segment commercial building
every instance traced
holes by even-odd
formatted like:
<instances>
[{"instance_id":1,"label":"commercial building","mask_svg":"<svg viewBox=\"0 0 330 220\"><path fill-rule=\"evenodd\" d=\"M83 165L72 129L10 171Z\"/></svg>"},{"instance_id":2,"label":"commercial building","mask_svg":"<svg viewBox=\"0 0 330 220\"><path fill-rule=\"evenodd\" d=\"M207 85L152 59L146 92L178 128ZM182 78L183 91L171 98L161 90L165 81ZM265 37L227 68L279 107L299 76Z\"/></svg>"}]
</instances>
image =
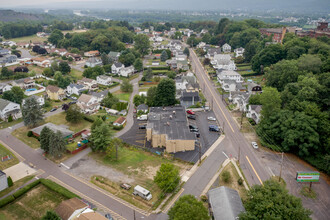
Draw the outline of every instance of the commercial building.
<instances>
[{"instance_id":1,"label":"commercial building","mask_svg":"<svg viewBox=\"0 0 330 220\"><path fill-rule=\"evenodd\" d=\"M195 134L190 132L188 125L185 108L181 106L174 106L172 107L151 107L148 116L148 120L146 132L147 134L147 142L148 140L153 148L160 147L165 147L166 152L173 153L177 152L195 150Z\"/></svg>"}]
</instances>

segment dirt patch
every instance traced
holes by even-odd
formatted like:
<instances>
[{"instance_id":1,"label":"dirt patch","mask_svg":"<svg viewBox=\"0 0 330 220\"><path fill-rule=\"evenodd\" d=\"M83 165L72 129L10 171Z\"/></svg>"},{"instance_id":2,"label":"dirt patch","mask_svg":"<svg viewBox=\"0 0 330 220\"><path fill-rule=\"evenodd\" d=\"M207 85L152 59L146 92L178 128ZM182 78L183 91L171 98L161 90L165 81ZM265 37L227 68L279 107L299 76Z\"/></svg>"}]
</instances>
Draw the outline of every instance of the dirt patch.
<instances>
[{"instance_id":1,"label":"dirt patch","mask_svg":"<svg viewBox=\"0 0 330 220\"><path fill-rule=\"evenodd\" d=\"M103 165L99 163L93 159L88 156L85 156L73 164L70 170L69 170L71 173L89 181L93 175L97 175L102 176L111 180L118 183L122 182L129 183L133 183L135 180L127 175L124 174L108 166Z\"/></svg>"},{"instance_id":2,"label":"dirt patch","mask_svg":"<svg viewBox=\"0 0 330 220\"><path fill-rule=\"evenodd\" d=\"M156 175L157 171L159 170L160 166L152 167L153 166L149 166L145 168L137 168L133 169L132 167L128 167L129 172L135 174L133 175L137 175L141 176L141 175L149 179L153 180L155 175Z\"/></svg>"}]
</instances>

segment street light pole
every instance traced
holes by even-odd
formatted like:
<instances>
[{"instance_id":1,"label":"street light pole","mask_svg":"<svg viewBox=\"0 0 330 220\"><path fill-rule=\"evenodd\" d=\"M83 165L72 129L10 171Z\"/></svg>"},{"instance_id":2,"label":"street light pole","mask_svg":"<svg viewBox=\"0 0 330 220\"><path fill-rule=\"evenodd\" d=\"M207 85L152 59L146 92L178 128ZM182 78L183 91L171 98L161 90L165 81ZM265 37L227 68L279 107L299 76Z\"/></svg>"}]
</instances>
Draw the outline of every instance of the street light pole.
<instances>
[{"instance_id":1,"label":"street light pole","mask_svg":"<svg viewBox=\"0 0 330 220\"><path fill-rule=\"evenodd\" d=\"M282 171L283 163L283 153L282 151L281 158L281 166L280 170L279 183L281 180Z\"/></svg>"}]
</instances>

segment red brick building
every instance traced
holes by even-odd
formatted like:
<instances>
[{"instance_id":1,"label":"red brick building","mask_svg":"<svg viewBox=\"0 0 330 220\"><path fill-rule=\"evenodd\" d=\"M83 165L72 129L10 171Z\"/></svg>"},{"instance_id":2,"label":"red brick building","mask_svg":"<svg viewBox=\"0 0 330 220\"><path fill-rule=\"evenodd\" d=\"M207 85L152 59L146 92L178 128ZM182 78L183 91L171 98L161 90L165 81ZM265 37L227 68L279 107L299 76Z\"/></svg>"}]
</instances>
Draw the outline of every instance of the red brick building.
<instances>
[{"instance_id":1,"label":"red brick building","mask_svg":"<svg viewBox=\"0 0 330 220\"><path fill-rule=\"evenodd\" d=\"M263 28L259 29L262 35L272 36L272 40L273 42L282 43L284 37L286 32L287 32L286 28L284 27L282 28Z\"/></svg>"}]
</instances>

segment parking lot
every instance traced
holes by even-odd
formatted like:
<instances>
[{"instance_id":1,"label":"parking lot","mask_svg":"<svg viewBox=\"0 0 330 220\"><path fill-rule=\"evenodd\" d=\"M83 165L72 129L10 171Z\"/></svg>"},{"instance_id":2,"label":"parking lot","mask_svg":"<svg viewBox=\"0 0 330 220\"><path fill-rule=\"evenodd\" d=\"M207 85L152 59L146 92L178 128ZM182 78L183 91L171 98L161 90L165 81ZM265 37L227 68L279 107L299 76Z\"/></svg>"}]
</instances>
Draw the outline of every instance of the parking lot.
<instances>
[{"instance_id":1,"label":"parking lot","mask_svg":"<svg viewBox=\"0 0 330 220\"><path fill-rule=\"evenodd\" d=\"M147 121L138 121L134 116L134 124L130 130L121 136L119 137L125 142L129 144L138 146L143 147L144 147L146 135L146 130L144 129L139 129L139 126L147 124Z\"/></svg>"},{"instance_id":2,"label":"parking lot","mask_svg":"<svg viewBox=\"0 0 330 220\"><path fill-rule=\"evenodd\" d=\"M202 156L219 137L220 133L218 132L213 132L209 131L209 125L216 125L220 127L218 122L216 121L211 121L206 118L211 117L215 117L213 111L207 111L205 112L196 112L196 120L194 120L188 119L188 121L189 125L193 125L198 127L200 135L200 137L196 139L196 146L194 151L179 152L174 154L174 157L188 162L192 162L194 163L198 161L199 159L199 142L201 146L201 154Z\"/></svg>"}]
</instances>

